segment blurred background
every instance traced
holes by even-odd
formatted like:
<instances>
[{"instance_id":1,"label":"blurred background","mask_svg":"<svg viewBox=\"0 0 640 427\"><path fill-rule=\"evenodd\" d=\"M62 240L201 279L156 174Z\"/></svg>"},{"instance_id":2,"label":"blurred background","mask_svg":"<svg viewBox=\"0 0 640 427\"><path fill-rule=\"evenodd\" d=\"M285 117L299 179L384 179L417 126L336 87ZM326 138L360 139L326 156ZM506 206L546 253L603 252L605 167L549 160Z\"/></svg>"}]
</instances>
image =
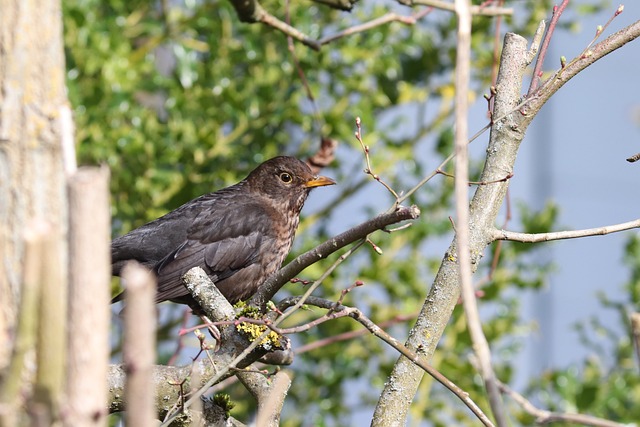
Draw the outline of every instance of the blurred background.
<instances>
[{"instance_id":1,"label":"blurred background","mask_svg":"<svg viewBox=\"0 0 640 427\"><path fill-rule=\"evenodd\" d=\"M394 200L386 190L363 173L364 157L354 136L356 117L361 117L365 144L370 146L373 169L398 192L410 189L452 152L455 43L455 15L435 9L412 26L394 22L334 41L317 52L296 42L290 52L284 35L265 25L241 23L228 1L166 1L68 0L63 2L69 91L75 114L80 164L107 164L111 169L113 236L123 234L199 195L237 182L262 161L282 153L303 158L314 153L322 136L340 141L335 162L322 173L334 177L340 185L312 194L305 207L292 257L388 208ZM499 378L547 409L585 412L626 423L640 419L640 381L630 336L628 313L640 310L640 237L635 230L614 235L533 245L504 242L497 257L496 246L488 247L474 281L485 296L479 301ZM561 89L535 119L522 144L509 194L498 225L513 231L538 232L596 227L637 219L640 206L637 187L640 165L624 161L640 150L640 43L635 41L588 68ZM453 179L438 175L410 198L422 210L422 218L405 231L372 236L384 255L364 247L324 283L319 295L332 300L357 279L366 283L349 294L344 303L358 307L397 338L404 341L453 235L451 227ZM397 354L369 334L342 341L338 339L360 327L345 318L292 337L298 353L291 369L295 376L282 419L285 426L366 425ZM504 1L516 13L508 18L474 17L471 133L487 125L487 103L481 95L488 94L496 64L495 47L507 30L531 39L540 19L551 19L551 1ZM291 24L316 40L393 11L404 16L424 10L381 1L357 3L351 13L337 11L315 3L263 2L264 7L278 17L290 14ZM590 45L598 25L605 25L619 4L607 1L571 1L553 38L544 68L546 77L559 67L561 55L570 60ZM485 407L481 380L472 365L470 341L458 307L432 363ZM425 377L412 408L411 425L474 425L465 408L443 388ZM187 336L178 352L178 328L196 323L181 307L164 304L160 307L160 363L189 363L198 352L197 339ZM236 404L232 416L247 420L252 412L252 399L237 385L227 389ZM603 33L603 38L640 18L640 5L631 2ZM487 132L471 144L473 176L480 172L488 138ZM316 279L336 256L303 271L304 279ZM293 315L290 324L300 324L322 315L318 309ZM515 405L508 405L517 426L534 422ZM289 284L276 298L301 293L301 284ZM118 360L120 331L114 329L114 360Z\"/></svg>"}]
</instances>

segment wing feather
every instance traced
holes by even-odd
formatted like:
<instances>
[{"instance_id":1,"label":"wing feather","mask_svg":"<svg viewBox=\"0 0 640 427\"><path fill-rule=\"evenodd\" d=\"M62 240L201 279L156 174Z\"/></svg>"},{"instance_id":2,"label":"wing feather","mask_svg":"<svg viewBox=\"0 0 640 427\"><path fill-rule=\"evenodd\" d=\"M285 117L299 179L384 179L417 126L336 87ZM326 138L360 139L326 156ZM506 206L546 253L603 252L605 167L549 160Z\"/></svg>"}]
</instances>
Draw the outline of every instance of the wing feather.
<instances>
[{"instance_id":1,"label":"wing feather","mask_svg":"<svg viewBox=\"0 0 640 427\"><path fill-rule=\"evenodd\" d=\"M190 269L197 266L202 267L215 283L228 279L240 271L247 269L247 274L239 275L249 281L249 272L260 271L250 267L259 262L260 247L265 244L265 239L270 240L273 228L265 211L258 203L244 203L240 211L243 215L225 213L226 207L197 216L189 229L187 240L155 265L154 269L158 278L157 302L184 297L188 293L180 278ZM236 291L225 288L220 290L228 297L227 293Z\"/></svg>"}]
</instances>

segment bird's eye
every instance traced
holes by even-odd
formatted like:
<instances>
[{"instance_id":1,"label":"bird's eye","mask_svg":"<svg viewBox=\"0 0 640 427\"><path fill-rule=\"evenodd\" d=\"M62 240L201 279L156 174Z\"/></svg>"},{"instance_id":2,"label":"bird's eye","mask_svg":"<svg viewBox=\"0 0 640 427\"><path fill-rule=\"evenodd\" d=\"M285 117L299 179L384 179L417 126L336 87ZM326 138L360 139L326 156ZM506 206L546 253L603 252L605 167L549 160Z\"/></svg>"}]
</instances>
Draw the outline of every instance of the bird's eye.
<instances>
[{"instance_id":1,"label":"bird's eye","mask_svg":"<svg viewBox=\"0 0 640 427\"><path fill-rule=\"evenodd\" d=\"M282 182L287 183L288 183L292 182L293 178L292 177L289 173L283 172L279 174L279 176Z\"/></svg>"}]
</instances>

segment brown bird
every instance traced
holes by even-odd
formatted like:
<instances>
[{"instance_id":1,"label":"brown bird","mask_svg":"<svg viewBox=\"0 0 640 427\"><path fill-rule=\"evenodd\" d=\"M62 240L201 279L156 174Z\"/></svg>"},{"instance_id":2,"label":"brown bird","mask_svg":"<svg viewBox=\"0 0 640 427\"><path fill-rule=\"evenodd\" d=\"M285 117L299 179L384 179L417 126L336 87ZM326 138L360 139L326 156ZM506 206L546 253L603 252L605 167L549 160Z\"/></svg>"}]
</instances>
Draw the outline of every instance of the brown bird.
<instances>
[{"instance_id":1,"label":"brown bird","mask_svg":"<svg viewBox=\"0 0 640 427\"><path fill-rule=\"evenodd\" d=\"M198 311L198 306L180 279L189 269L198 266L203 268L221 292L232 304L252 296L267 277L277 271L290 250L299 221L299 214L311 188L336 184L334 180L323 176L315 176L307 164L295 158L282 156L263 162L242 181L232 186L199 197L155 220L113 240L111 248L113 275L119 275L126 261L135 260L153 270L157 276L158 286L156 302L171 301L188 305ZM111 301L115 302L123 298L121 293Z\"/></svg>"}]
</instances>

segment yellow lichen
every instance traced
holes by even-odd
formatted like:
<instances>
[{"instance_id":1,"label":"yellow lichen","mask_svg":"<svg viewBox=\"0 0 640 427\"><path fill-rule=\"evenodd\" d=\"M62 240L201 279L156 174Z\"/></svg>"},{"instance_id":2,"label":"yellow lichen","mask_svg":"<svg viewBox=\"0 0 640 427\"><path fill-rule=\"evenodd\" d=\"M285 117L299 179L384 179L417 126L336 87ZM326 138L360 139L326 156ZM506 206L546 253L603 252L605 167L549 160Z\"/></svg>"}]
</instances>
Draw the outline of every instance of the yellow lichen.
<instances>
[{"instance_id":1,"label":"yellow lichen","mask_svg":"<svg viewBox=\"0 0 640 427\"><path fill-rule=\"evenodd\" d=\"M256 324L248 322L241 322L236 327L237 330L245 335L252 342L258 339L268 328L266 325ZM246 305L245 303L239 303L235 306L239 311L236 318L241 318L262 319L262 314L258 307ZM259 346L266 350L271 350L275 348L283 348L283 346L280 335L273 331L270 331L265 338L262 339Z\"/></svg>"},{"instance_id":2,"label":"yellow lichen","mask_svg":"<svg viewBox=\"0 0 640 427\"><path fill-rule=\"evenodd\" d=\"M264 325L253 324L248 322L241 322L236 327L236 329L246 335L249 340L253 342L259 338L268 328ZM263 348L267 350L274 348L281 348L282 344L280 335L273 331L270 331L265 338L262 339L259 345Z\"/></svg>"}]
</instances>

